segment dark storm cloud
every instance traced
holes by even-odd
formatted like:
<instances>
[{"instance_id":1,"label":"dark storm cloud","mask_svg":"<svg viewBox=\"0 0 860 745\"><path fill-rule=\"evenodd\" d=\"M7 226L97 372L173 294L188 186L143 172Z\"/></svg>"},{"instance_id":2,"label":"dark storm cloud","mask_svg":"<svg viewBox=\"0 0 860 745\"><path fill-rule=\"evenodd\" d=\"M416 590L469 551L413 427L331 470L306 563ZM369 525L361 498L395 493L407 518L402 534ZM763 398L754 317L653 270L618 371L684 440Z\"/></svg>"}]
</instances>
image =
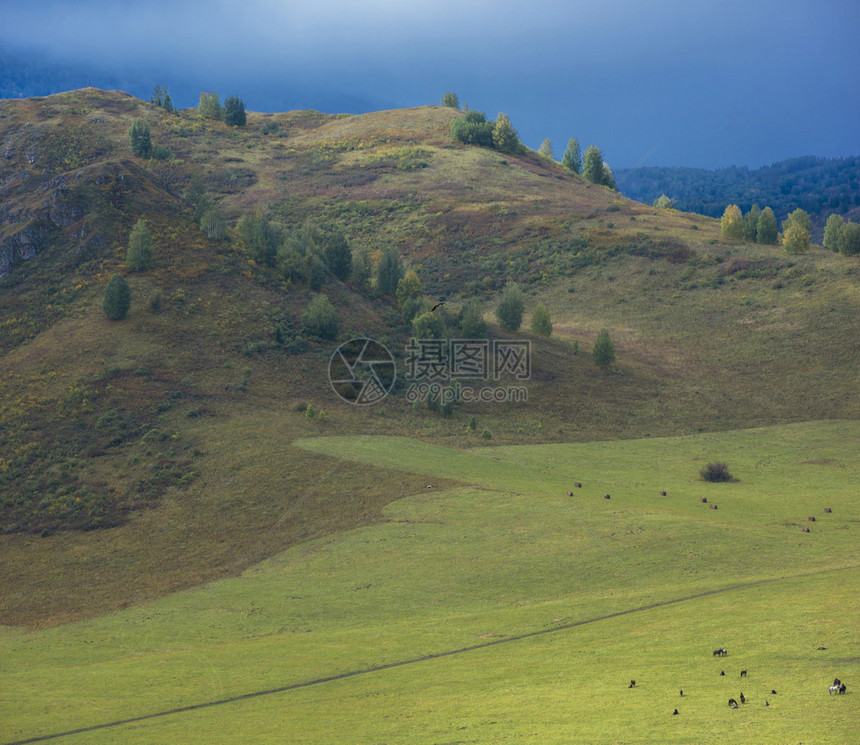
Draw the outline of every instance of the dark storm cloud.
<instances>
[{"instance_id":1,"label":"dark storm cloud","mask_svg":"<svg viewBox=\"0 0 860 745\"><path fill-rule=\"evenodd\" d=\"M534 147L550 136L559 155L571 135L600 146L615 167L630 166L657 144L648 164L717 166L735 163L755 166L808 152L827 156L857 154L860 105L852 93L860 61L854 36L860 23L860 5L850 0L823 2L691 2L622 0L609 4L545 0L526 2L405 2L401 0L290 2L251 0L240 2L59 2L0 2L0 53L39 51L64 64L128 80L136 95L146 96L155 82L168 85L180 105L194 106L200 89L242 94L249 108L268 111L307 107L350 112L433 103L447 90L493 117L501 110L509 114L526 143Z\"/></svg>"}]
</instances>

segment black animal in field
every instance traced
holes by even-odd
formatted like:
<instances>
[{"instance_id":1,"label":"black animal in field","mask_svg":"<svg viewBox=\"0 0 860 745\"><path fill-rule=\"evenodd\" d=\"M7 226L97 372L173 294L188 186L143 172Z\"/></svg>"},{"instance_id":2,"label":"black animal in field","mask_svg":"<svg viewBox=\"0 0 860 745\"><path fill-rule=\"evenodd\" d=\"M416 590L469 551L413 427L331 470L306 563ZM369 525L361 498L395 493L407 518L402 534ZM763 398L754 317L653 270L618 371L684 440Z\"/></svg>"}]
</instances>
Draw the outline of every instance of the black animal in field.
<instances>
[{"instance_id":1,"label":"black animal in field","mask_svg":"<svg viewBox=\"0 0 860 745\"><path fill-rule=\"evenodd\" d=\"M728 704L730 708L736 709L738 708L738 704L736 700L733 698L728 699Z\"/></svg>"},{"instance_id":2,"label":"black animal in field","mask_svg":"<svg viewBox=\"0 0 860 745\"><path fill-rule=\"evenodd\" d=\"M725 648L720 648L713 651L713 656L727 656L728 652Z\"/></svg>"},{"instance_id":3,"label":"black animal in field","mask_svg":"<svg viewBox=\"0 0 860 745\"><path fill-rule=\"evenodd\" d=\"M742 670L740 673L740 677L746 677L747 675L747 670Z\"/></svg>"}]
</instances>

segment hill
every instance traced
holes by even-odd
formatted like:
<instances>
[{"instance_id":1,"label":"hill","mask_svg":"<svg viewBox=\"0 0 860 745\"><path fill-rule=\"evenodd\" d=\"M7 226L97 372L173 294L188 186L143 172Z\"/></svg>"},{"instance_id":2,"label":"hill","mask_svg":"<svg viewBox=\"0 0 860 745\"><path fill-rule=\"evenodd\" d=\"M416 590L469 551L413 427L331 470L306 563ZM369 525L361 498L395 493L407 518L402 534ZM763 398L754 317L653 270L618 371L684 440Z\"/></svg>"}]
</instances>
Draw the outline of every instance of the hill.
<instances>
[{"instance_id":1,"label":"hill","mask_svg":"<svg viewBox=\"0 0 860 745\"><path fill-rule=\"evenodd\" d=\"M190 110L172 113L122 93L85 89L55 96L0 102L0 271L0 487L1 620L22 625L54 624L107 611L240 571L296 543L380 520L385 505L426 485L424 478L297 448L292 441L309 435L380 434L411 436L455 447L666 436L787 422L857 418L857 261L815 248L804 256L787 256L781 248L724 242L713 218L649 208L586 181L529 151L512 155L456 143L448 130L457 110L432 106L351 116L302 111L271 115L249 112L246 127L228 127ZM453 334L457 308L475 299L490 320L490 338L531 340L533 352L527 404L465 403L447 417L407 400L404 384L372 410L346 404L334 395L326 374L336 344L301 333L301 318L315 291L254 257L236 227L241 216L258 213L287 237L312 220L324 234L345 234L354 254L375 261L390 247L418 274L428 296L450 308ZM340 341L366 335L384 342L404 370L408 329L394 300L356 282L327 279L321 287L341 316ZM550 340L498 329L492 312L508 280L523 288L527 319L539 299L550 308L555 329ZM211 238L202 230L186 197L196 176L229 225L226 239ZM154 261L146 272L128 272L124 261L129 231L142 216L152 229ZM100 310L104 286L113 273L126 274L134 300L127 320L111 323ZM149 122L153 142L171 150L164 160L135 158L127 131L138 116ZM587 351L603 326L613 335L618 359L609 371L597 370Z\"/></svg>"},{"instance_id":2,"label":"hill","mask_svg":"<svg viewBox=\"0 0 860 745\"><path fill-rule=\"evenodd\" d=\"M619 190L631 199L651 204L664 193L673 199L678 209L719 218L728 204L737 204L745 214L756 202L762 208L769 205L780 221L799 206L812 216L815 229L814 238L821 240L826 219L832 213L857 221L860 210L860 157L830 158L807 156L776 162L771 165L751 170L745 167L732 167L713 170L677 167L648 167L618 171Z\"/></svg>"}]
</instances>

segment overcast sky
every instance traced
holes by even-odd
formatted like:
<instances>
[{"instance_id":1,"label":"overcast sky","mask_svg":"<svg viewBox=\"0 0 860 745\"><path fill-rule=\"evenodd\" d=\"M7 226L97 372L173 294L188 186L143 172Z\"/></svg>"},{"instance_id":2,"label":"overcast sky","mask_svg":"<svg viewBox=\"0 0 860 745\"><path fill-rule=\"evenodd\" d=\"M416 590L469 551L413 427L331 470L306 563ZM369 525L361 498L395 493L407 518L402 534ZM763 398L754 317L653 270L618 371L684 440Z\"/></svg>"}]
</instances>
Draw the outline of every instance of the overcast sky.
<instances>
[{"instance_id":1,"label":"overcast sky","mask_svg":"<svg viewBox=\"0 0 860 745\"><path fill-rule=\"evenodd\" d=\"M703 0L617 0L605 3L575 0L486 1L482 0L245 0L241 2L174 0L73 0L0 0L0 51L9 56L40 54L79 73L83 84L119 79L135 95L148 98L155 83L167 86L179 107L195 106L201 89L241 95L249 110L280 111L303 108L352 113L436 103L447 90L458 93L460 100L494 118L500 110L508 114L526 144L536 148L549 136L559 158L570 136L576 136L584 146L598 144L613 169L632 166L649 153L641 165L679 165L712 168L735 164L756 167L797 155L860 155L860 0Z\"/></svg>"}]
</instances>

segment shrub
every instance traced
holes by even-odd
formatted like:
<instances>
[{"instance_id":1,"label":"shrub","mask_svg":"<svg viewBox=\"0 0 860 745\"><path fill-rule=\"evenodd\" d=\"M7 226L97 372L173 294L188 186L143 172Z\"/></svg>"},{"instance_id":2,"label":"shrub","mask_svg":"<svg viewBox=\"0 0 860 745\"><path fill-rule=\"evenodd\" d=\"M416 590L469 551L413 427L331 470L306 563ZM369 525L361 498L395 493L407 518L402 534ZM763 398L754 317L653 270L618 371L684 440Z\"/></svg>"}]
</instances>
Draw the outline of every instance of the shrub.
<instances>
[{"instance_id":1,"label":"shrub","mask_svg":"<svg viewBox=\"0 0 860 745\"><path fill-rule=\"evenodd\" d=\"M130 233L129 244L127 251L126 262L129 269L133 271L142 271L149 267L152 261L151 232L145 220L141 218L137 222Z\"/></svg>"},{"instance_id":2,"label":"shrub","mask_svg":"<svg viewBox=\"0 0 860 745\"><path fill-rule=\"evenodd\" d=\"M445 107L449 107L459 109L460 105L459 100L457 94L452 92L448 92L443 95L441 101L441 105Z\"/></svg>"},{"instance_id":3,"label":"shrub","mask_svg":"<svg viewBox=\"0 0 860 745\"><path fill-rule=\"evenodd\" d=\"M599 333L593 347L592 354L594 361L599 368L604 369L609 367L615 359L615 354L614 345L607 330L603 328Z\"/></svg>"},{"instance_id":4,"label":"shrub","mask_svg":"<svg viewBox=\"0 0 860 745\"><path fill-rule=\"evenodd\" d=\"M701 477L705 481L714 483L719 482L727 482L735 480L728 468L727 464L720 462L713 462L706 465L700 472Z\"/></svg>"},{"instance_id":5,"label":"shrub","mask_svg":"<svg viewBox=\"0 0 860 745\"><path fill-rule=\"evenodd\" d=\"M173 159L173 152L169 147L159 144L152 148L150 157L153 159L166 161Z\"/></svg>"}]
</instances>

